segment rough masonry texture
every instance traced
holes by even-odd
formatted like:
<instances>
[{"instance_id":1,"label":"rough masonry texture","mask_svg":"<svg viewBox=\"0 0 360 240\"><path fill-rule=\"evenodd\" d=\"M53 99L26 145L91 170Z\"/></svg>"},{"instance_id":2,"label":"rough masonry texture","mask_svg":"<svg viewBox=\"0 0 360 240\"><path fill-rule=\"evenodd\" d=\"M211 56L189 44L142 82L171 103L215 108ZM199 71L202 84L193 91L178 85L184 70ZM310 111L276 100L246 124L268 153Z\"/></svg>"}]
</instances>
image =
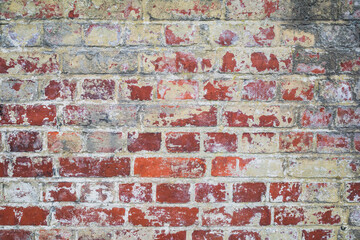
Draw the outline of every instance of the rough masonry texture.
<instances>
[{"instance_id":1,"label":"rough masonry texture","mask_svg":"<svg viewBox=\"0 0 360 240\"><path fill-rule=\"evenodd\" d=\"M360 240L360 235L360 22L360 0L0 0L0 240L116 240L336 240Z\"/></svg>"}]
</instances>

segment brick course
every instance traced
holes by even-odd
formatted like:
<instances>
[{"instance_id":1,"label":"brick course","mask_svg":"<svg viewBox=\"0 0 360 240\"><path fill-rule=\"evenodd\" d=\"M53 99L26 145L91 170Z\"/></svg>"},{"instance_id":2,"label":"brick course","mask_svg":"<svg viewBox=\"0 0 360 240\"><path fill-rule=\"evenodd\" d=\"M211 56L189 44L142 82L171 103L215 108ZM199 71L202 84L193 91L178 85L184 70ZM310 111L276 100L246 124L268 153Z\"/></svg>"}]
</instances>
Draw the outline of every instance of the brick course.
<instances>
[{"instance_id":1,"label":"brick course","mask_svg":"<svg viewBox=\"0 0 360 240\"><path fill-rule=\"evenodd\" d=\"M0 4L0 239L9 240L85 239L224 240L246 239L265 240L360 240L360 106L360 40L359 33L360 7L358 1L342 0L125 0L41 0L37 1L3 0Z\"/></svg>"}]
</instances>

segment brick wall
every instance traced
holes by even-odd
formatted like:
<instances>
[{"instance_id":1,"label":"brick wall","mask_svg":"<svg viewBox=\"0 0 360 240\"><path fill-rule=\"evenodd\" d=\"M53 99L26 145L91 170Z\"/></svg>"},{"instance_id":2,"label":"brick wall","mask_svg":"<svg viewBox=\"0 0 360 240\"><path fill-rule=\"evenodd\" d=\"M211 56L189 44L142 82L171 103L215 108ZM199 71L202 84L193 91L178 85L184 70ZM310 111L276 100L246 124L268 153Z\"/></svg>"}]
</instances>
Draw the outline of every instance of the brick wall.
<instances>
[{"instance_id":1,"label":"brick wall","mask_svg":"<svg viewBox=\"0 0 360 240\"><path fill-rule=\"evenodd\" d=\"M0 7L1 41L0 64L0 140L0 240L94 239L219 240L225 239L234 240L360 240L360 106L360 54L359 37L360 2L356 0L126 0L39 0L35 1L1 0Z\"/></svg>"}]
</instances>

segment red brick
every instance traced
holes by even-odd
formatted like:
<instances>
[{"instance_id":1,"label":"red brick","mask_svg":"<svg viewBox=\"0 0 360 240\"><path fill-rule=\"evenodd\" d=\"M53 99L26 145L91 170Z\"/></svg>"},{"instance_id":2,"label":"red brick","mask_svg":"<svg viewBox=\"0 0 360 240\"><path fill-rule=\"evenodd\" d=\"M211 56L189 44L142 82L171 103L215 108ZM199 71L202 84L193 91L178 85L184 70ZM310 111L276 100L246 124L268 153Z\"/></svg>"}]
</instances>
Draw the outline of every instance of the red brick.
<instances>
[{"instance_id":1,"label":"red brick","mask_svg":"<svg viewBox=\"0 0 360 240\"><path fill-rule=\"evenodd\" d=\"M221 66L219 69L220 72L237 72L244 71L245 66L238 64L237 60L236 62L236 57L234 53L227 51L222 57Z\"/></svg>"},{"instance_id":2,"label":"red brick","mask_svg":"<svg viewBox=\"0 0 360 240\"><path fill-rule=\"evenodd\" d=\"M21 105L0 105L1 116L0 123L2 125L30 125L34 126L51 125L53 126L56 125L56 105L29 105L25 106Z\"/></svg>"},{"instance_id":3,"label":"red brick","mask_svg":"<svg viewBox=\"0 0 360 240\"><path fill-rule=\"evenodd\" d=\"M205 151L208 152L236 152L237 148L237 136L236 134L224 133L206 133L206 140L205 138L204 143Z\"/></svg>"},{"instance_id":4,"label":"red brick","mask_svg":"<svg viewBox=\"0 0 360 240\"><path fill-rule=\"evenodd\" d=\"M336 212L334 207L322 207L322 208L310 211L308 209L307 219L306 223L317 225L335 225L344 224L344 220L342 216L344 215L344 212L341 216L337 210ZM310 219L314 216L315 220Z\"/></svg>"},{"instance_id":5,"label":"red brick","mask_svg":"<svg viewBox=\"0 0 360 240\"><path fill-rule=\"evenodd\" d=\"M360 202L360 183L348 183L346 186L347 191L345 192L347 193L346 200L349 202Z\"/></svg>"},{"instance_id":6,"label":"red brick","mask_svg":"<svg viewBox=\"0 0 360 240\"><path fill-rule=\"evenodd\" d=\"M77 200L76 193L75 184L70 182L60 182L56 183L47 183L44 188L43 197L44 201L47 202L64 202L62 201L69 202L74 202Z\"/></svg>"},{"instance_id":7,"label":"red brick","mask_svg":"<svg viewBox=\"0 0 360 240\"><path fill-rule=\"evenodd\" d=\"M302 191L301 183L279 182L277 183L270 183L270 200L274 202L296 202L298 201Z\"/></svg>"},{"instance_id":8,"label":"red brick","mask_svg":"<svg viewBox=\"0 0 360 240\"><path fill-rule=\"evenodd\" d=\"M259 231L243 230L234 230L236 231L232 231L230 235L228 240L248 239L256 240L260 240L262 239L261 235Z\"/></svg>"},{"instance_id":9,"label":"red brick","mask_svg":"<svg viewBox=\"0 0 360 240\"><path fill-rule=\"evenodd\" d=\"M144 72L149 73L155 72L172 73L193 73L210 72L212 69L214 63L210 56L201 56L205 54L198 53L188 52L170 52L154 53L147 55L144 54L142 57L142 63L144 67Z\"/></svg>"},{"instance_id":10,"label":"red brick","mask_svg":"<svg viewBox=\"0 0 360 240\"><path fill-rule=\"evenodd\" d=\"M258 51L260 52L252 52L250 55L251 66L250 67L250 71L254 73L260 73L265 72L263 73L272 72L283 72L290 73L292 69L292 57L290 52L279 52L274 51L268 52L262 52Z\"/></svg>"},{"instance_id":11,"label":"red brick","mask_svg":"<svg viewBox=\"0 0 360 240\"><path fill-rule=\"evenodd\" d=\"M245 81L244 84L242 94L242 99L245 100L270 101L275 97L276 93L276 81L271 81L255 80Z\"/></svg>"},{"instance_id":12,"label":"red brick","mask_svg":"<svg viewBox=\"0 0 360 240\"><path fill-rule=\"evenodd\" d=\"M113 80L93 79L85 79L82 85L83 92L82 96L81 94L82 99L99 100L110 100L114 99L115 89L115 83Z\"/></svg>"},{"instance_id":13,"label":"red brick","mask_svg":"<svg viewBox=\"0 0 360 240\"><path fill-rule=\"evenodd\" d=\"M271 127L292 126L294 123L294 114L292 109L287 107L273 106L268 107L268 106L261 107L257 106L251 106L241 107L235 106L237 107L228 107L224 109L223 118L225 126L234 127Z\"/></svg>"},{"instance_id":14,"label":"red brick","mask_svg":"<svg viewBox=\"0 0 360 240\"><path fill-rule=\"evenodd\" d=\"M52 177L53 175L53 167L52 158L48 157L17 157L13 163L12 170L12 177Z\"/></svg>"},{"instance_id":15,"label":"red brick","mask_svg":"<svg viewBox=\"0 0 360 240\"><path fill-rule=\"evenodd\" d=\"M314 34L315 32L313 29L309 28L298 27L294 27L291 25L284 24L281 27L280 33L281 31L280 42L281 46L285 46L289 47L293 46L306 47L311 47L315 45L315 38ZM320 70L321 72L321 69L317 69Z\"/></svg>"},{"instance_id":16,"label":"red brick","mask_svg":"<svg viewBox=\"0 0 360 240\"><path fill-rule=\"evenodd\" d=\"M119 187L119 198L120 202L129 203L134 203L151 202L152 200L152 183L130 183L126 184L120 184Z\"/></svg>"},{"instance_id":17,"label":"red brick","mask_svg":"<svg viewBox=\"0 0 360 240\"><path fill-rule=\"evenodd\" d=\"M126 80L124 84L125 85L123 89L120 89L123 98L130 100L146 101L154 99L153 98L153 94L154 90L153 83L149 82L145 82L134 79L129 79L131 80Z\"/></svg>"},{"instance_id":18,"label":"red brick","mask_svg":"<svg viewBox=\"0 0 360 240\"><path fill-rule=\"evenodd\" d=\"M157 240L170 240L168 239L175 240L186 240L186 231L170 232L170 233L166 230L155 230L154 238L152 239Z\"/></svg>"},{"instance_id":19,"label":"red brick","mask_svg":"<svg viewBox=\"0 0 360 240\"><path fill-rule=\"evenodd\" d=\"M333 238L335 234L332 229L312 229L308 230L302 230L302 240L328 240L333 239Z\"/></svg>"},{"instance_id":20,"label":"red brick","mask_svg":"<svg viewBox=\"0 0 360 240\"><path fill-rule=\"evenodd\" d=\"M224 240L224 235L223 231L219 230L194 230L192 234L192 240Z\"/></svg>"},{"instance_id":21,"label":"red brick","mask_svg":"<svg viewBox=\"0 0 360 240\"><path fill-rule=\"evenodd\" d=\"M192 178L205 176L204 175L206 168L205 161L204 159L196 158L159 158L146 158L140 157L135 159L134 174L143 177L175 177Z\"/></svg>"},{"instance_id":22,"label":"red brick","mask_svg":"<svg viewBox=\"0 0 360 240\"><path fill-rule=\"evenodd\" d=\"M343 107L339 107L337 110L337 125L341 127L359 127L360 125L360 108L346 107L348 108Z\"/></svg>"},{"instance_id":23,"label":"red brick","mask_svg":"<svg viewBox=\"0 0 360 240\"><path fill-rule=\"evenodd\" d=\"M7 2L3 2L2 8L0 12L0 16L4 17L7 19L23 18L30 19L43 19L58 18L63 16L63 11L62 4L56 1L40 1L35 4L31 4L27 2L18 1L11 3L15 4L16 3L19 9L14 9L12 4Z\"/></svg>"},{"instance_id":24,"label":"red brick","mask_svg":"<svg viewBox=\"0 0 360 240\"><path fill-rule=\"evenodd\" d=\"M275 46L277 43L277 36L278 32L274 24L268 23L264 23L260 25L251 23L241 24L221 24L217 23L215 26L210 25L210 37L211 41L221 46L252 47Z\"/></svg>"},{"instance_id":25,"label":"red brick","mask_svg":"<svg viewBox=\"0 0 360 240\"><path fill-rule=\"evenodd\" d=\"M281 87L282 100L293 101L311 101L314 97L314 82L309 80L309 81L294 80L290 80L288 81L282 82Z\"/></svg>"},{"instance_id":26,"label":"red brick","mask_svg":"<svg viewBox=\"0 0 360 240\"><path fill-rule=\"evenodd\" d=\"M256 133L243 133L242 136L240 151L246 153L268 153L277 152L278 150L278 134L269 132L260 132Z\"/></svg>"},{"instance_id":27,"label":"red brick","mask_svg":"<svg viewBox=\"0 0 360 240\"><path fill-rule=\"evenodd\" d=\"M264 200L265 199L266 189L266 185L263 183L259 182L255 182L251 183L252 182L248 182L244 183L237 183L233 185L233 202L239 203L240 202L260 202Z\"/></svg>"},{"instance_id":28,"label":"red brick","mask_svg":"<svg viewBox=\"0 0 360 240\"><path fill-rule=\"evenodd\" d=\"M33 152L42 150L42 141L41 136L39 132L21 131L17 132L13 132L8 135L8 143L10 147L10 151L13 152Z\"/></svg>"},{"instance_id":29,"label":"red brick","mask_svg":"<svg viewBox=\"0 0 360 240\"><path fill-rule=\"evenodd\" d=\"M118 132L105 132L98 131L94 132L87 133L86 144L87 151L92 152L100 152L113 153L121 150L122 148L122 133Z\"/></svg>"},{"instance_id":30,"label":"red brick","mask_svg":"<svg viewBox=\"0 0 360 240\"><path fill-rule=\"evenodd\" d=\"M237 95L238 89L238 85L237 81L227 80L209 80L204 82L203 97L203 98L207 100L220 101L229 101L235 99Z\"/></svg>"},{"instance_id":31,"label":"red brick","mask_svg":"<svg viewBox=\"0 0 360 240\"><path fill-rule=\"evenodd\" d=\"M159 151L161 146L161 133L139 133L135 132L133 133L128 133L128 151L132 152L147 151Z\"/></svg>"},{"instance_id":32,"label":"red brick","mask_svg":"<svg viewBox=\"0 0 360 240\"><path fill-rule=\"evenodd\" d=\"M289 132L287 133L280 133L280 151L283 152L308 152L312 150L313 140L313 133L303 132Z\"/></svg>"},{"instance_id":33,"label":"red brick","mask_svg":"<svg viewBox=\"0 0 360 240\"><path fill-rule=\"evenodd\" d=\"M0 230L0 239L9 240L31 240L33 239L33 235L31 231L23 230L15 229L17 230Z\"/></svg>"},{"instance_id":34,"label":"red brick","mask_svg":"<svg viewBox=\"0 0 360 240\"><path fill-rule=\"evenodd\" d=\"M308 208L298 207L288 207L282 206L284 207L276 207L274 210L274 220L275 224L280 225L336 225L341 224L344 220L340 215L343 210L340 210L333 207L324 206L317 208L312 207Z\"/></svg>"},{"instance_id":35,"label":"red brick","mask_svg":"<svg viewBox=\"0 0 360 240\"><path fill-rule=\"evenodd\" d=\"M250 49L248 50L232 50L220 55L221 56L219 71L222 72L227 72L252 73L256 74L261 73L272 73L274 72L287 73L291 72L292 64L292 58L291 54L288 50L284 51L277 51L273 50L269 51L260 51Z\"/></svg>"},{"instance_id":36,"label":"red brick","mask_svg":"<svg viewBox=\"0 0 360 240\"><path fill-rule=\"evenodd\" d=\"M39 240L46 240L50 239L63 240L71 239L73 237L73 233L71 230L63 229L42 229L40 230L39 231Z\"/></svg>"},{"instance_id":37,"label":"red brick","mask_svg":"<svg viewBox=\"0 0 360 240\"><path fill-rule=\"evenodd\" d=\"M6 73L15 74L36 74L55 73L59 73L59 65L58 56L55 54L48 54L33 52L25 53L13 52L3 54L5 53L0 54L0 74L8 74Z\"/></svg>"},{"instance_id":38,"label":"red brick","mask_svg":"<svg viewBox=\"0 0 360 240\"><path fill-rule=\"evenodd\" d=\"M318 152L341 152L350 151L351 145L350 147L351 141L351 140L349 136L341 134L317 134L317 146Z\"/></svg>"},{"instance_id":39,"label":"red brick","mask_svg":"<svg viewBox=\"0 0 360 240\"><path fill-rule=\"evenodd\" d=\"M0 208L0 224L3 225L27 225L40 226L38 225L46 226L47 224L47 219L50 212L48 210L38 207L34 206L22 207L16 207L4 206Z\"/></svg>"},{"instance_id":40,"label":"red brick","mask_svg":"<svg viewBox=\"0 0 360 240\"><path fill-rule=\"evenodd\" d=\"M302 73L317 74L324 74L326 73L326 69L325 68L324 63L320 64L312 63L313 64L305 63L298 63L296 67L296 72Z\"/></svg>"},{"instance_id":41,"label":"red brick","mask_svg":"<svg viewBox=\"0 0 360 240\"><path fill-rule=\"evenodd\" d=\"M166 230L161 230L141 229L135 229L137 230L131 229L127 229L123 230L119 230L115 232L116 239L139 239L137 240L143 239L164 240L186 240L186 231Z\"/></svg>"},{"instance_id":42,"label":"red brick","mask_svg":"<svg viewBox=\"0 0 360 240\"><path fill-rule=\"evenodd\" d=\"M332 111L322 107L314 109L307 109L301 113L301 125L304 127L312 127L316 128L321 127L328 127L330 124L332 120Z\"/></svg>"},{"instance_id":43,"label":"red brick","mask_svg":"<svg viewBox=\"0 0 360 240\"><path fill-rule=\"evenodd\" d=\"M51 152L55 153L64 152L80 152L82 149L82 144L81 135L75 132L61 132L63 133L57 132L48 132L47 136L48 142L48 151Z\"/></svg>"},{"instance_id":44,"label":"red brick","mask_svg":"<svg viewBox=\"0 0 360 240\"><path fill-rule=\"evenodd\" d=\"M200 135L199 133L195 133L189 132L191 133L185 132L169 132L171 133L166 133L166 137L165 144L168 151L173 153L180 152L198 152L200 149Z\"/></svg>"},{"instance_id":45,"label":"red brick","mask_svg":"<svg viewBox=\"0 0 360 240\"><path fill-rule=\"evenodd\" d=\"M148 227L152 226L156 227L167 226L174 227L189 226L194 225L197 221L199 209L198 208L176 207L149 207L145 209L137 208L130 208L129 213L129 222L135 226L141 226Z\"/></svg>"},{"instance_id":46,"label":"red brick","mask_svg":"<svg viewBox=\"0 0 360 240\"><path fill-rule=\"evenodd\" d=\"M176 184L164 183L162 184L158 184L156 187L156 201L162 203L186 203L190 201L190 184Z\"/></svg>"},{"instance_id":47,"label":"red brick","mask_svg":"<svg viewBox=\"0 0 360 240\"><path fill-rule=\"evenodd\" d=\"M227 15L227 19L235 20L248 19L253 19L260 20L272 17L272 15L277 15L281 11L282 11L279 5L279 2L274 0L262 2L263 1L247 2L240 2L232 0L226 0Z\"/></svg>"},{"instance_id":48,"label":"red brick","mask_svg":"<svg viewBox=\"0 0 360 240\"><path fill-rule=\"evenodd\" d=\"M0 177L8 177L9 175L8 170L10 162L10 159L8 159L4 157L0 158Z\"/></svg>"},{"instance_id":49,"label":"red brick","mask_svg":"<svg viewBox=\"0 0 360 240\"><path fill-rule=\"evenodd\" d=\"M199 183L195 184L195 201L198 202L206 202L204 203L213 202L225 202L226 200L227 193L226 192L226 187L224 183L219 183L215 184L209 183Z\"/></svg>"},{"instance_id":50,"label":"red brick","mask_svg":"<svg viewBox=\"0 0 360 240\"><path fill-rule=\"evenodd\" d=\"M324 51L321 49L301 48L303 49L299 49L294 52L294 59L297 64L294 66L295 70L295 72L299 73L314 74L325 74L330 70L328 65L329 59L330 57L328 52Z\"/></svg>"},{"instance_id":51,"label":"red brick","mask_svg":"<svg viewBox=\"0 0 360 240\"><path fill-rule=\"evenodd\" d=\"M264 158L244 158L232 156L223 157L219 156L212 160L211 176L236 177L283 177L283 163L280 159Z\"/></svg>"},{"instance_id":52,"label":"red brick","mask_svg":"<svg viewBox=\"0 0 360 240\"><path fill-rule=\"evenodd\" d=\"M213 36L212 37L212 41L221 46L235 46L239 44L240 43L239 38L240 33L241 35L241 28L240 30L237 26L233 26L229 25L231 26L223 26L219 27L215 26L215 28L210 31Z\"/></svg>"},{"instance_id":53,"label":"red brick","mask_svg":"<svg viewBox=\"0 0 360 240\"><path fill-rule=\"evenodd\" d=\"M254 47L258 46L261 47L266 46L270 47L271 46L275 46L277 43L277 36L278 34L276 30L275 25L271 24L260 24L262 25L258 26L255 24L247 24L244 29L246 38L245 43L244 43L246 47Z\"/></svg>"},{"instance_id":54,"label":"red brick","mask_svg":"<svg viewBox=\"0 0 360 240\"><path fill-rule=\"evenodd\" d=\"M198 97L198 82L193 80L174 80L168 81L164 80L160 80L158 83L157 90L157 99L168 100L184 100L197 99Z\"/></svg>"},{"instance_id":55,"label":"red brick","mask_svg":"<svg viewBox=\"0 0 360 240\"><path fill-rule=\"evenodd\" d=\"M165 40L167 45L190 45L195 43L195 38L196 38L198 34L197 30L198 30L194 25L188 24L174 24L170 25L166 25L165 28Z\"/></svg>"},{"instance_id":56,"label":"red brick","mask_svg":"<svg viewBox=\"0 0 360 240\"><path fill-rule=\"evenodd\" d=\"M241 159L237 157L217 157L212 160L211 176L233 176L237 175L237 164L238 166L237 160L241 160L239 161L245 160L246 162L246 159ZM248 162L252 161L250 160L252 159L248 159Z\"/></svg>"},{"instance_id":57,"label":"red brick","mask_svg":"<svg viewBox=\"0 0 360 240\"><path fill-rule=\"evenodd\" d=\"M82 185L80 193L80 201L83 202L113 202L115 196L114 191L115 190L114 183L102 182L100 183L86 183Z\"/></svg>"},{"instance_id":58,"label":"red brick","mask_svg":"<svg viewBox=\"0 0 360 240\"><path fill-rule=\"evenodd\" d=\"M275 224L280 225L297 225L303 223L305 219L305 210L301 207L276 207L274 211L274 220Z\"/></svg>"},{"instance_id":59,"label":"red brick","mask_svg":"<svg viewBox=\"0 0 360 240\"><path fill-rule=\"evenodd\" d=\"M247 225L254 226L265 226L270 225L271 219L271 215L269 207L253 207L235 208L231 208L222 207L216 208L204 209L202 217L202 222L203 226L249 226Z\"/></svg>"},{"instance_id":60,"label":"red brick","mask_svg":"<svg viewBox=\"0 0 360 240\"><path fill-rule=\"evenodd\" d=\"M354 146L356 151L360 152L360 135L359 133L355 133L357 134L354 134Z\"/></svg>"},{"instance_id":61,"label":"red brick","mask_svg":"<svg viewBox=\"0 0 360 240\"><path fill-rule=\"evenodd\" d=\"M342 58L337 59L338 61L338 65L340 68L340 72L347 73L356 73L359 71L360 61L360 57L353 56L351 57L350 55L350 60L348 56L347 58L349 59L340 59ZM359 54L356 51L357 55Z\"/></svg>"},{"instance_id":62,"label":"red brick","mask_svg":"<svg viewBox=\"0 0 360 240\"><path fill-rule=\"evenodd\" d=\"M351 101L353 100L352 93L352 88L350 82L346 81L329 81L328 80L320 82L319 87L320 91L319 92L321 98L328 102L346 102Z\"/></svg>"},{"instance_id":63,"label":"red brick","mask_svg":"<svg viewBox=\"0 0 360 240\"><path fill-rule=\"evenodd\" d=\"M74 157L72 158L59 158L60 167L59 172L60 176L65 177L109 177L128 176L130 173L130 158L115 158L111 157L105 158L100 157L96 158L86 157Z\"/></svg>"},{"instance_id":64,"label":"red brick","mask_svg":"<svg viewBox=\"0 0 360 240\"><path fill-rule=\"evenodd\" d=\"M124 221L125 214L125 208L115 208L117 207L109 208L102 208L84 207L64 206L62 207L56 208L54 215L54 221L58 222L60 225L65 226L116 226L123 225Z\"/></svg>"},{"instance_id":65,"label":"red brick","mask_svg":"<svg viewBox=\"0 0 360 240\"><path fill-rule=\"evenodd\" d=\"M170 126L174 127L193 126L201 127L210 126L216 126L217 122L217 108L213 106L173 106L161 105L163 106L150 107L146 108L145 111L144 122L145 126Z\"/></svg>"},{"instance_id":66,"label":"red brick","mask_svg":"<svg viewBox=\"0 0 360 240\"><path fill-rule=\"evenodd\" d=\"M74 100L76 95L76 81L64 80L51 80L49 81L44 84L42 92L44 96L42 97L46 100Z\"/></svg>"}]
</instances>

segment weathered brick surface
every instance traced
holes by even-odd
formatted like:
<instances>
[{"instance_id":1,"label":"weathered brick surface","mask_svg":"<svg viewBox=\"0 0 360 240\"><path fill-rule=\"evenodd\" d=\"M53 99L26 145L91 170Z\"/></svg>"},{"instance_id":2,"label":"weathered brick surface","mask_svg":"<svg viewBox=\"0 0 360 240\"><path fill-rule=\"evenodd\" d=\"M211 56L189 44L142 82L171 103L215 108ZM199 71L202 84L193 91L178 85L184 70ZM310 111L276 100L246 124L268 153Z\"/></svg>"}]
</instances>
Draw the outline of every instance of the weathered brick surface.
<instances>
[{"instance_id":1,"label":"weathered brick surface","mask_svg":"<svg viewBox=\"0 0 360 240\"><path fill-rule=\"evenodd\" d=\"M0 0L0 240L128 240L353 240L360 239L360 78L360 0L66 0Z\"/></svg>"}]
</instances>

